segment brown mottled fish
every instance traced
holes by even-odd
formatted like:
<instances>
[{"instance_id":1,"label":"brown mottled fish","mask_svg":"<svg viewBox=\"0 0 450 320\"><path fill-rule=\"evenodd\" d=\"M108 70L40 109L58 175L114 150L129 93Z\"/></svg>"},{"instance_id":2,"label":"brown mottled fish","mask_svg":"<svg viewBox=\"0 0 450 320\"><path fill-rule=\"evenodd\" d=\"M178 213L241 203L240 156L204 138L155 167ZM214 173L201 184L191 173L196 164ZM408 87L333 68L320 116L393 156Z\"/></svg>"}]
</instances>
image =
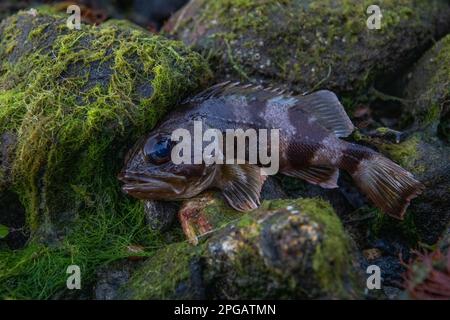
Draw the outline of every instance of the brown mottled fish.
<instances>
[{"instance_id":1,"label":"brown mottled fish","mask_svg":"<svg viewBox=\"0 0 450 320\"><path fill-rule=\"evenodd\" d=\"M184 128L193 134L195 120L202 121L203 128L216 128L224 134L227 129L280 129L279 154L279 171L283 174L302 179L325 188L338 188L337 181L340 169L347 171L353 178L358 187L384 212L401 220L411 199L420 194L424 187L413 175L382 155L366 147L344 141L339 138L349 136L355 128L335 94L325 90L302 96L294 96L277 89L265 88L258 86L227 82L213 86L193 98L187 100L154 129L148 137L138 142L128 156L125 167L119 176L125 192L139 199L166 200L187 199L195 196L207 189L219 188L229 204L234 208L241 211L252 210L259 206L260 193L264 179L260 176L260 166L249 164L174 164L171 160L171 150L175 143L171 141L171 135L174 130Z\"/></svg>"}]
</instances>

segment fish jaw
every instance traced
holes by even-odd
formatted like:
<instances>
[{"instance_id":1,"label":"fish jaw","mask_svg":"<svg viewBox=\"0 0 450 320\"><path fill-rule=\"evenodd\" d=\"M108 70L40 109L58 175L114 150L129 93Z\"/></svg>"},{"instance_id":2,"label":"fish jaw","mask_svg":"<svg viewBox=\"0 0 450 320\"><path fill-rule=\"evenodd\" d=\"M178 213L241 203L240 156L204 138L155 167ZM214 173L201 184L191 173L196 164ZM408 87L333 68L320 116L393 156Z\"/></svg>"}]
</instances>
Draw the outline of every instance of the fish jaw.
<instances>
[{"instance_id":1,"label":"fish jaw","mask_svg":"<svg viewBox=\"0 0 450 320\"><path fill-rule=\"evenodd\" d=\"M123 192L138 199L145 200L163 200L168 198L166 197L181 198L186 190L187 181L186 177L166 174L168 175L151 176L146 174L124 171L118 175L118 179L124 183L122 187Z\"/></svg>"}]
</instances>

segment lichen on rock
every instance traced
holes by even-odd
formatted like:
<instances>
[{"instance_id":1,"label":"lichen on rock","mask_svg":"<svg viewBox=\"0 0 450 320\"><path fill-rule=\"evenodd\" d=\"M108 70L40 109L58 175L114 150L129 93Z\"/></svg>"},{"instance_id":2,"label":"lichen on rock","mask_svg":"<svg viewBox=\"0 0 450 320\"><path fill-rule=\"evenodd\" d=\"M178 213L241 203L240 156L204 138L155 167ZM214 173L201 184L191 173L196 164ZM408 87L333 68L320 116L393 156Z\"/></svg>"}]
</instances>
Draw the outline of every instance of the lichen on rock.
<instances>
[{"instance_id":1,"label":"lichen on rock","mask_svg":"<svg viewBox=\"0 0 450 320\"><path fill-rule=\"evenodd\" d=\"M379 4L382 14L381 29L369 29L366 24L369 15L365 12L374 1L346 0L293 0L271 1L243 0L221 0L215 1L193 0L170 20L165 29L186 43L204 52L205 55L220 62L214 66L218 78L236 78L286 86L299 92L303 92L323 88L334 90L340 93L355 91L366 88L376 79L396 72L416 58L432 38L444 35L450 28L448 19L450 8L448 2L440 0L403 0L399 1L385 0Z\"/></svg>"},{"instance_id":2,"label":"lichen on rock","mask_svg":"<svg viewBox=\"0 0 450 320\"><path fill-rule=\"evenodd\" d=\"M349 298L361 295L357 274L352 264L355 260L350 240L344 231L338 218L329 204L319 199L264 201L260 209L236 219L224 218L227 222L210 234L207 240L200 241L199 246L190 246L184 242L171 245L161 250L148 260L122 289L122 297L146 299L151 298L276 298ZM217 199L208 204L206 216L214 216L214 212L223 208L223 202Z\"/></svg>"},{"instance_id":3,"label":"lichen on rock","mask_svg":"<svg viewBox=\"0 0 450 320\"><path fill-rule=\"evenodd\" d=\"M402 237L413 245L421 242L432 244L436 242L443 229L450 220L450 213L448 209L450 205L450 199L448 191L450 187L450 163L442 159L450 159L450 148L438 137L420 131L416 131L403 141L399 143L393 143L376 139L365 139L382 153L401 165L416 176L425 186L424 192L410 204L404 221L399 221L384 215L380 211L374 222L374 229L384 234L392 233Z\"/></svg>"},{"instance_id":4,"label":"lichen on rock","mask_svg":"<svg viewBox=\"0 0 450 320\"><path fill-rule=\"evenodd\" d=\"M405 97L409 102L405 108L403 115L403 120L407 125L408 121L420 129L427 130L432 134L437 135L442 139L448 143L450 140L450 43L450 35L447 35L433 46L414 66L408 76L410 78L404 91Z\"/></svg>"}]
</instances>

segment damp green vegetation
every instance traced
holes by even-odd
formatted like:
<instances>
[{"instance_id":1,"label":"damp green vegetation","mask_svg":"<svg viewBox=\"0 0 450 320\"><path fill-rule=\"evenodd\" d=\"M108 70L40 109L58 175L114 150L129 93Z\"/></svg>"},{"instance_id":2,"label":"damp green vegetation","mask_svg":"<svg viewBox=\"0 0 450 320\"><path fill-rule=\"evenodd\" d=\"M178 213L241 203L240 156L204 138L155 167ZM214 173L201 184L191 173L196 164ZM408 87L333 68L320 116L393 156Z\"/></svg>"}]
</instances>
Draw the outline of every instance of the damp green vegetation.
<instances>
[{"instance_id":1,"label":"damp green vegetation","mask_svg":"<svg viewBox=\"0 0 450 320\"><path fill-rule=\"evenodd\" d=\"M122 297L139 299L180 298L178 289L192 285L192 264L203 260L204 286L209 289L214 297L219 297L225 293L230 298L270 297L276 292L277 297L310 296L320 296L349 298L351 294L346 285L355 286L356 276L349 273L352 268L351 247L350 241L329 203L321 199L276 200L264 201L260 208L248 214L238 213L241 218L235 219L236 211L224 207L223 201L215 198L204 211L218 213L223 207L222 216L232 213L234 218L225 217L208 237L208 241L201 241L199 246L188 245L185 241L169 245L155 253L132 277L131 281L121 289ZM305 230L320 230L320 237L308 244L304 243L305 252L288 252L294 257L292 261L293 265L286 269L277 266L278 260L273 262L269 256L262 256L261 246L266 221L276 235L285 234L285 238L275 240L287 245L292 239L285 232L294 232L291 225L297 225ZM313 272L309 276L310 281L302 283L304 268L308 264ZM289 206L299 211L300 215L292 215L285 209ZM312 279L319 285L310 288ZM274 283L274 288L267 289L268 283ZM298 244L290 247L298 249ZM279 233L274 230L284 230ZM298 262L303 259L303 264Z\"/></svg>"},{"instance_id":2,"label":"damp green vegetation","mask_svg":"<svg viewBox=\"0 0 450 320\"><path fill-rule=\"evenodd\" d=\"M67 267L71 265L79 265L81 270L83 287L87 287L95 278L96 268L114 261L138 255L127 250L128 246L138 244L144 247L144 251L138 254L144 257L152 256L157 249L163 247L166 243L162 236L151 231L146 227L142 212L143 208L139 205L135 206L130 204L114 214L105 210L97 210L74 222L71 232L58 242L50 245L32 241L23 249L16 251L6 250L0 251L0 299L46 299L66 293Z\"/></svg>"},{"instance_id":3,"label":"damp green vegetation","mask_svg":"<svg viewBox=\"0 0 450 320\"><path fill-rule=\"evenodd\" d=\"M450 141L449 127L450 109L450 102L449 104L450 96L450 35L442 39L436 47L438 52L436 56L432 60L433 67L435 74L429 84L427 93L429 97L428 101L432 104L431 105L427 112L423 122L427 125L438 122L438 134L447 141Z\"/></svg>"},{"instance_id":4,"label":"damp green vegetation","mask_svg":"<svg viewBox=\"0 0 450 320\"><path fill-rule=\"evenodd\" d=\"M314 254L313 263L314 275L318 280L323 290L341 297L344 298L346 294L343 280L351 268L352 261L349 253L351 250L349 239L344 229L340 220L329 203L321 198L314 198L312 199L306 198L294 201L290 200L276 200L269 203L266 202L262 205L271 209L277 207L284 207L294 204L301 212L305 212L311 219L323 227L323 240L321 244L317 246Z\"/></svg>"},{"instance_id":5,"label":"damp green vegetation","mask_svg":"<svg viewBox=\"0 0 450 320\"><path fill-rule=\"evenodd\" d=\"M450 36L447 35L433 46L416 64L411 73L411 79L405 91L408 99L414 101L408 105L403 116L404 123L411 119L421 128L425 129L432 134L436 134L444 140L449 141L449 119L450 109L449 105L450 89Z\"/></svg>"},{"instance_id":6,"label":"damp green vegetation","mask_svg":"<svg viewBox=\"0 0 450 320\"><path fill-rule=\"evenodd\" d=\"M381 3L382 9L381 30L368 30L366 23L368 16L366 10L374 1L346 0L287 0L269 1L247 0L227 0L209 1L197 0L193 5L199 8L194 15L180 18L173 32L186 42L204 51L207 56L226 63L216 64L217 73L219 77L229 73L243 80L264 80L272 85L274 80L280 85L288 85L300 92L315 90L321 88L334 89L342 93L367 89L376 78L399 67L404 58L415 54L418 42L425 44L436 32L435 17L450 11L449 5L443 0L386 0ZM402 45L391 50L393 43Z\"/></svg>"},{"instance_id":7,"label":"damp green vegetation","mask_svg":"<svg viewBox=\"0 0 450 320\"><path fill-rule=\"evenodd\" d=\"M416 166L416 162L421 156L419 148L420 139L420 135L417 134L410 137L406 140L402 142L397 144L393 143L385 143L378 146L381 152L397 163L406 168L414 173L422 173L425 169L422 165L418 164Z\"/></svg>"},{"instance_id":8,"label":"damp green vegetation","mask_svg":"<svg viewBox=\"0 0 450 320\"><path fill-rule=\"evenodd\" d=\"M140 268L133 276L131 280L125 287L121 288L121 296L128 298L141 300L152 299L170 299L175 297L175 293L180 284L187 282L190 276L190 266L193 259L200 257L205 253L206 245L193 246L186 242L181 242L168 245L158 251L146 261L144 267Z\"/></svg>"},{"instance_id":9,"label":"damp green vegetation","mask_svg":"<svg viewBox=\"0 0 450 320\"><path fill-rule=\"evenodd\" d=\"M66 28L66 19L39 9L37 16L25 11L4 20L0 26L0 134L9 133L17 137L12 164L11 190L20 197L20 205L26 209L27 227L33 236L25 248L16 252L0 251L0 296L7 298L49 298L63 287L67 264L79 264L86 272L82 274L89 280L97 266L126 256L125 246L138 243L150 248L158 247L158 240L144 238L153 236L143 226L143 210L140 203L126 199L121 193L116 177L121 167L125 152L139 137L148 132L163 115L183 98L207 85L211 77L208 66L200 55L189 50L180 42L170 40L119 24L110 23L102 26L82 26L81 31Z\"/></svg>"},{"instance_id":10,"label":"damp green vegetation","mask_svg":"<svg viewBox=\"0 0 450 320\"><path fill-rule=\"evenodd\" d=\"M370 224L370 229L373 234L378 237L389 236L394 234L396 238L401 239L409 244L410 246L415 247L419 244L420 240L420 236L417 229L414 214L408 210L404 220L399 220L391 217L385 214L377 209L372 209L376 215Z\"/></svg>"}]
</instances>

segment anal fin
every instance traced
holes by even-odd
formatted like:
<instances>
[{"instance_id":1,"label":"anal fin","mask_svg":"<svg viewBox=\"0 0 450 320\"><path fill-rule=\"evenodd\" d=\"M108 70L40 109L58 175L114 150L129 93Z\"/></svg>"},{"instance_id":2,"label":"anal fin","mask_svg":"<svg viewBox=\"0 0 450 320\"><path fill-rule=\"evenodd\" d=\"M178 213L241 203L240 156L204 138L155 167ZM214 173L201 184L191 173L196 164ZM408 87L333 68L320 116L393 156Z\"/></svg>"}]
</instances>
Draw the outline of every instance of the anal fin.
<instances>
[{"instance_id":1,"label":"anal fin","mask_svg":"<svg viewBox=\"0 0 450 320\"><path fill-rule=\"evenodd\" d=\"M294 169L283 171L282 173L286 175L302 179L312 184L318 185L324 188L329 189L338 188L337 182L339 175L339 169L331 167L323 166L310 166L305 168L292 170Z\"/></svg>"}]
</instances>

